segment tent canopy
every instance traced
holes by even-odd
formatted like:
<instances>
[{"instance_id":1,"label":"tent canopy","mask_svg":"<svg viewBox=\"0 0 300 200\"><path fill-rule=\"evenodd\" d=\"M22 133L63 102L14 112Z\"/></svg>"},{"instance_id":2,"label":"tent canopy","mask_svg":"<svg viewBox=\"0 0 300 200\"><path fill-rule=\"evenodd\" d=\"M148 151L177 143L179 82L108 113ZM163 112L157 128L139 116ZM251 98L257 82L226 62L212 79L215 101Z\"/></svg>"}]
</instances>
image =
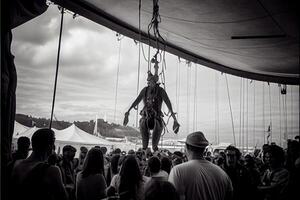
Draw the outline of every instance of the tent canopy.
<instances>
[{"instance_id":1,"label":"tent canopy","mask_svg":"<svg viewBox=\"0 0 300 200\"><path fill-rule=\"evenodd\" d=\"M159 30L165 42L159 41L160 47L173 54L193 62L227 73L251 79L288 84L299 84L299 33L296 0L289 1L273 0L259 0L255 1L243 0L220 1L168 0L162 0L158 2L161 19ZM141 17L139 18L139 0L51 0L56 3L74 12L124 35L155 47L156 43L152 33L148 38L148 25L152 19L153 1L141 1ZM139 29L139 19L141 23L141 29Z\"/></svg>"}]
</instances>

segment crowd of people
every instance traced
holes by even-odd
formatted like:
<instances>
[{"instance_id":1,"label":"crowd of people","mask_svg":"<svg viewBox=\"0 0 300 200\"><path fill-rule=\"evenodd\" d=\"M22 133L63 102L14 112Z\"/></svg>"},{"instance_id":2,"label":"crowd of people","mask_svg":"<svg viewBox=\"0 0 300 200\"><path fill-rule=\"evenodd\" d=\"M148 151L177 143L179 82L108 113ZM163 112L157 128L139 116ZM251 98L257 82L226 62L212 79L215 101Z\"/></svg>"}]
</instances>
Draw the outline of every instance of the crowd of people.
<instances>
[{"instance_id":1,"label":"crowd of people","mask_svg":"<svg viewBox=\"0 0 300 200\"><path fill-rule=\"evenodd\" d=\"M231 145L226 148L224 152L209 152L206 147L209 143L202 132L195 132L188 135L186 141L185 152L176 151L172 153L164 148L153 152L149 149L130 150L126 152L118 148L108 153L106 147L96 146L90 149L82 146L79 151L79 158L74 158L77 150L73 146L67 145L63 147L62 155L57 155L54 150L55 135L53 131L48 129L39 129L33 134L31 141L25 137L19 138L17 151L13 153L13 159L8 165L10 176L9 186L11 199L76 200L116 199L125 200L195 200L245 200L252 199L265 200L273 200L296 199L300 178L299 174L300 160L300 150L299 139L289 140L287 148L284 149L273 143L264 145L261 151L257 150L253 153L242 154L239 149ZM31 142L32 153L28 156Z\"/></svg>"}]
</instances>

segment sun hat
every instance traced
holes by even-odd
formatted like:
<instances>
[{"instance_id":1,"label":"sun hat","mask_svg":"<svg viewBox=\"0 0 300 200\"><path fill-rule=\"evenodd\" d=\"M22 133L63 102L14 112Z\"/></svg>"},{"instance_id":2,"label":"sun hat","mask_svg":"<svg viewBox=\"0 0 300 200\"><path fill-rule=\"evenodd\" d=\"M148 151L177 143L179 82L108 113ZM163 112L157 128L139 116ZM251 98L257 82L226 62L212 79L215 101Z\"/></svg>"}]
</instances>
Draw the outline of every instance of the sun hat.
<instances>
[{"instance_id":1,"label":"sun hat","mask_svg":"<svg viewBox=\"0 0 300 200\"><path fill-rule=\"evenodd\" d=\"M209 143L202 132L198 131L199 132L194 132L188 135L186 139L186 144L190 145L195 147L204 148L209 145Z\"/></svg>"}]
</instances>

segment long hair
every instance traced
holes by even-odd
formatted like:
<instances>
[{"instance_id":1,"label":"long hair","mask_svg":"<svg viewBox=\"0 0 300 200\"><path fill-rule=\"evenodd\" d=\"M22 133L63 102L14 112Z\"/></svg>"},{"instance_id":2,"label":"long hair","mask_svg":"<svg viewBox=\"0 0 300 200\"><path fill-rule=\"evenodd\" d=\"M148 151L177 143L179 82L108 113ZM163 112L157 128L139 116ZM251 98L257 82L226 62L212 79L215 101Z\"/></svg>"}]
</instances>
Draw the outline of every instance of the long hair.
<instances>
[{"instance_id":1,"label":"long hair","mask_svg":"<svg viewBox=\"0 0 300 200\"><path fill-rule=\"evenodd\" d=\"M136 157L133 155L127 155L122 165L120 172L120 179L119 194L121 199L136 199L137 193L139 188L142 181L142 177Z\"/></svg>"},{"instance_id":2,"label":"long hair","mask_svg":"<svg viewBox=\"0 0 300 200\"><path fill-rule=\"evenodd\" d=\"M86 177L92 174L100 174L104 175L104 160L103 155L100 149L96 148L91 148L93 149L89 150L84 162L82 173L82 177Z\"/></svg>"}]
</instances>

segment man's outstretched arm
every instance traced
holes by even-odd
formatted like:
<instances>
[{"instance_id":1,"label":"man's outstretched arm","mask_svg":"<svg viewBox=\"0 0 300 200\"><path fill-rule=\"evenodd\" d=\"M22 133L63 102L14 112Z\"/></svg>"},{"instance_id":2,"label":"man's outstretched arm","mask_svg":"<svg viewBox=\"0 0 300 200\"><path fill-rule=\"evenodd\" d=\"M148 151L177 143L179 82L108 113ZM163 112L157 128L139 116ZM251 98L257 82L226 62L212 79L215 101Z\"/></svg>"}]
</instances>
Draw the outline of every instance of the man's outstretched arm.
<instances>
[{"instance_id":1,"label":"man's outstretched arm","mask_svg":"<svg viewBox=\"0 0 300 200\"><path fill-rule=\"evenodd\" d=\"M132 104L128 110L125 114L125 116L124 120L123 125L126 126L128 122L128 117L131 109L137 106L141 101L145 95L146 89L146 87L144 88L143 89L135 100Z\"/></svg>"}]
</instances>

